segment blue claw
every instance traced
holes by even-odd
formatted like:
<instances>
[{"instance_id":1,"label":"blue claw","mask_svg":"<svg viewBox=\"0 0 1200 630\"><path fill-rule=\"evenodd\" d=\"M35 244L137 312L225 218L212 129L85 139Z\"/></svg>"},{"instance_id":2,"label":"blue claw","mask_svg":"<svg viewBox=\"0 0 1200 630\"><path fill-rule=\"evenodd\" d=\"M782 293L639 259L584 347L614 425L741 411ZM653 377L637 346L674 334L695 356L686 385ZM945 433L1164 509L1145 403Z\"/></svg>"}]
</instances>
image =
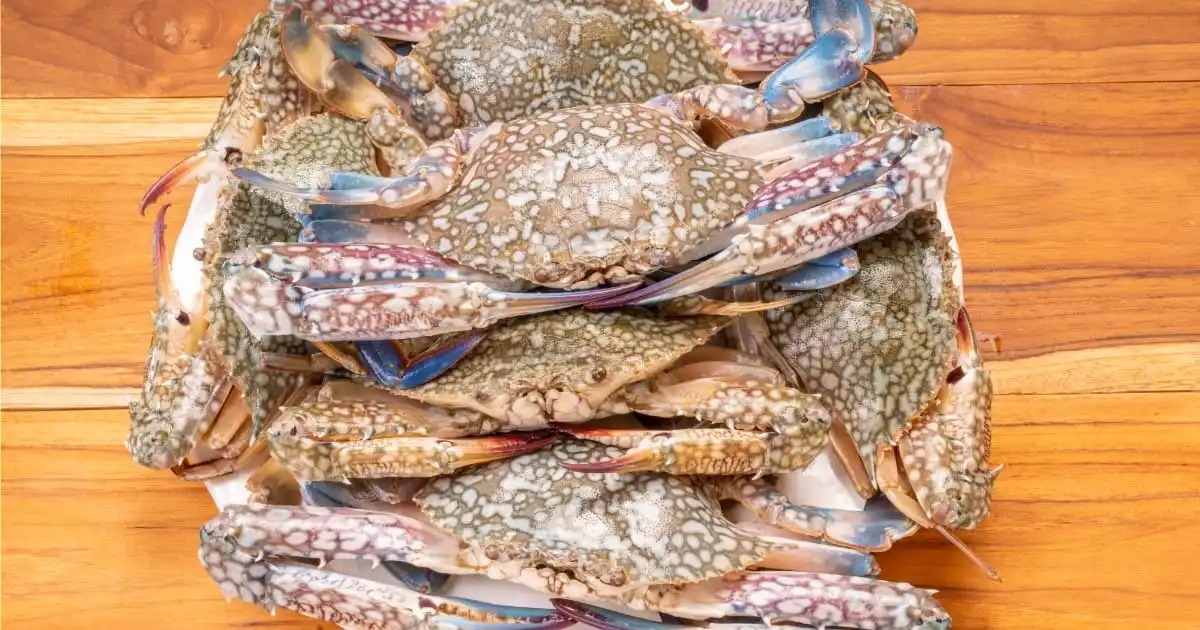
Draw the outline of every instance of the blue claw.
<instances>
[{"instance_id":1,"label":"blue claw","mask_svg":"<svg viewBox=\"0 0 1200 630\"><path fill-rule=\"evenodd\" d=\"M329 189L346 191L352 190L375 191L386 187L393 182L393 178L343 171L337 171L329 174Z\"/></svg>"},{"instance_id":2,"label":"blue claw","mask_svg":"<svg viewBox=\"0 0 1200 630\"><path fill-rule=\"evenodd\" d=\"M449 579L449 575L400 561L384 561L379 564L390 575L412 590L422 593L435 593L442 588Z\"/></svg>"},{"instance_id":3,"label":"blue claw","mask_svg":"<svg viewBox=\"0 0 1200 630\"><path fill-rule=\"evenodd\" d=\"M817 38L805 51L773 72L761 83L760 88L772 122L792 120L802 114L805 104L818 102L838 91L856 84L864 75L864 65L857 60L860 43L850 30L840 27L835 27Z\"/></svg>"},{"instance_id":4,"label":"blue claw","mask_svg":"<svg viewBox=\"0 0 1200 630\"><path fill-rule=\"evenodd\" d=\"M873 55L875 44L875 30L869 6L865 0L811 0L810 5L810 18L815 33L819 35L829 32L836 28L844 28L852 34L858 43L850 60L861 66L866 65Z\"/></svg>"},{"instance_id":5,"label":"blue claw","mask_svg":"<svg viewBox=\"0 0 1200 630\"><path fill-rule=\"evenodd\" d=\"M373 377L382 384L397 389L410 389L432 381L449 369L476 347L486 335L486 330L480 330L465 335L449 344L431 349L429 352L410 358L404 357L397 345L390 341L375 341L355 342L355 347Z\"/></svg>"},{"instance_id":6,"label":"blue claw","mask_svg":"<svg viewBox=\"0 0 1200 630\"><path fill-rule=\"evenodd\" d=\"M583 603L552 597L551 602L557 611L575 622L587 625L602 630L664 630L690 627L684 625L653 621Z\"/></svg>"},{"instance_id":7,"label":"blue claw","mask_svg":"<svg viewBox=\"0 0 1200 630\"><path fill-rule=\"evenodd\" d=\"M347 220L348 211L354 211L351 207L313 204L310 208L311 214L304 233L311 242L334 243L358 243L389 244L422 247L401 228L389 225Z\"/></svg>"},{"instance_id":8,"label":"blue claw","mask_svg":"<svg viewBox=\"0 0 1200 630\"><path fill-rule=\"evenodd\" d=\"M783 289L801 291L814 291L834 286L852 278L857 274L861 266L854 250L850 248L844 248L805 263L778 280L777 284Z\"/></svg>"},{"instance_id":9,"label":"blue claw","mask_svg":"<svg viewBox=\"0 0 1200 630\"><path fill-rule=\"evenodd\" d=\"M231 170L233 176L253 186L271 190L302 199L332 204L359 205L368 205L374 203L378 200L378 194L373 190L354 189L350 190L339 190L319 188L303 188L273 178L248 168L238 167Z\"/></svg>"}]
</instances>

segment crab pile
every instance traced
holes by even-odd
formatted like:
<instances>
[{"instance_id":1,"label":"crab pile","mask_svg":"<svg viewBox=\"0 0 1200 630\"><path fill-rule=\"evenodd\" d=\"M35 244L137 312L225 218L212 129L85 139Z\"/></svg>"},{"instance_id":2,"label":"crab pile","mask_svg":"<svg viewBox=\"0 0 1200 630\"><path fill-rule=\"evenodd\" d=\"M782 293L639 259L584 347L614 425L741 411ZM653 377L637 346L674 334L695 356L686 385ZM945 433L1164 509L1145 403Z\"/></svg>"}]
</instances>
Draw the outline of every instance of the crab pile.
<instances>
[{"instance_id":1,"label":"crab pile","mask_svg":"<svg viewBox=\"0 0 1200 630\"><path fill-rule=\"evenodd\" d=\"M201 182L170 262L162 204L153 230L158 307L143 393L131 406L129 449L136 462L192 480L223 481L248 473L249 503L229 505L201 529L200 561L226 596L358 628L557 628L577 622L603 628L647 628L725 619L836 628L946 628L951 620L929 589L881 580L872 555L923 528L935 529L995 577L951 531L976 528L988 515L996 469L989 468L991 387L958 285L958 260L939 215L953 153L941 129L898 113L882 80L866 66L900 56L916 39L915 15L897 0L379 0L360 2L274 0L247 30L226 70L230 89L203 148L162 177L141 202L145 213L187 180ZM551 608L528 608L445 595L450 575L517 583L550 596ZM822 485L855 495L860 510L806 504L784 490L822 457L835 472ZM364 560L380 572L352 576L325 563Z\"/></svg>"}]
</instances>

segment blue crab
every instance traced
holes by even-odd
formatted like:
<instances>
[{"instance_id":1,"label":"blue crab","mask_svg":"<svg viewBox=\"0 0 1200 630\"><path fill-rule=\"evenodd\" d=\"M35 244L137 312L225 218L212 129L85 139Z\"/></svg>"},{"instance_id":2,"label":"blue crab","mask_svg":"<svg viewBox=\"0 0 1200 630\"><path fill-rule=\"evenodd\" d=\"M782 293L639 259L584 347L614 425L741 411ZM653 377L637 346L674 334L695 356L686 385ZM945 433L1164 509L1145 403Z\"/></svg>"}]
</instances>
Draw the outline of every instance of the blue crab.
<instances>
[{"instance_id":1,"label":"blue crab","mask_svg":"<svg viewBox=\"0 0 1200 630\"><path fill-rule=\"evenodd\" d=\"M942 198L952 151L937 127L913 122L860 141L855 134L830 135L829 120L814 119L735 139L711 150L686 122L709 114L740 127L762 129L769 120L789 117L798 103L781 88L763 93L738 86L708 86L654 99L650 103L585 106L459 132L427 149L401 178L374 178L333 173L329 187L303 189L243 168L233 173L255 185L318 203L308 220L310 237L360 267L368 245L394 245L425 261L423 265L400 265L395 251L372 261L405 280L361 282L354 269L334 266L309 272L292 262L280 262L284 282L296 288L285 307L295 317L279 317L280 306L238 302L245 322L259 335L292 334L315 341L394 339L467 331L488 326L499 319L581 304L602 308L630 304L647 305L695 294L709 288L801 266L894 227L905 214ZM679 272L631 292L648 274L673 269ZM520 290L521 285L567 291Z\"/></svg>"},{"instance_id":2,"label":"blue crab","mask_svg":"<svg viewBox=\"0 0 1200 630\"><path fill-rule=\"evenodd\" d=\"M142 395L130 405L131 429L126 445L137 462L152 468L169 468L190 480L219 476L247 464L265 450L265 443L253 450L247 447L278 406L303 387L307 375L266 370L260 353L307 354L307 343L286 335L256 342L228 307L221 288L225 285L227 257L253 244L294 239L300 228L286 207L288 199L274 199L242 183L213 180L202 185L215 191L214 217L194 224L189 217L188 228L204 231L203 247L184 258L185 265L168 265L165 237L165 207L160 210L155 229L154 261L159 302ZM324 169L373 170L371 150L360 124L344 118L322 115L299 119L265 141L262 147L246 155L247 162L298 182L309 180ZM210 195L202 188L199 199ZM180 241L199 239L185 235Z\"/></svg>"},{"instance_id":3,"label":"blue crab","mask_svg":"<svg viewBox=\"0 0 1200 630\"><path fill-rule=\"evenodd\" d=\"M230 82L216 120L199 150L167 171L146 192L140 204L142 214L185 182L195 179L205 181L214 177L222 180L227 173L227 161L255 150L265 135L276 131L315 111L316 103L304 86L299 83L288 67L279 44L280 28L279 15L268 12L256 16L247 27L236 48L234 55L221 72ZM208 217L216 208L209 206Z\"/></svg>"},{"instance_id":4,"label":"blue crab","mask_svg":"<svg viewBox=\"0 0 1200 630\"><path fill-rule=\"evenodd\" d=\"M700 15L694 24L681 14L688 8L659 0L601 0L529 2L518 0L476 0L471 2L418 0L388 3L293 2L306 15L284 40L284 47L302 79L332 108L396 130L402 117L428 140L444 139L454 128L479 126L580 105L635 102L701 85L756 80L804 53L834 62L839 83L849 86L860 77L855 68L899 54L915 38L916 26L911 11L889 0L871 8L863 0L820 0L801 4L781 22ZM408 56L400 56L380 39L420 41ZM807 94L812 100L824 94Z\"/></svg>"},{"instance_id":5,"label":"blue crab","mask_svg":"<svg viewBox=\"0 0 1200 630\"><path fill-rule=\"evenodd\" d=\"M867 554L829 546L749 533L726 520L710 487L687 478L647 472L616 476L572 472L563 464L578 464L613 455L616 448L569 439L542 450L434 479L414 496L420 511L404 505L373 510L295 506L230 506L202 528L201 562L224 593L272 609L280 605L313 617L355 627L410 628L437 625L464 627L475 621L542 627L571 618L610 628L627 620L590 604L615 604L692 619L750 616L764 621L874 629L947 628L950 618L929 591L905 584L876 581L877 566ZM360 559L403 562L453 575L481 574L521 584L551 595L558 611L502 608L477 602L419 594L408 589L335 573L298 560Z\"/></svg>"},{"instance_id":6,"label":"blue crab","mask_svg":"<svg viewBox=\"0 0 1200 630\"><path fill-rule=\"evenodd\" d=\"M792 384L822 396L834 417L831 440L864 497L880 491L913 522L940 531L992 575L996 574L947 531L954 528L975 529L990 513L990 490L1000 469L989 470L991 383L978 352L960 292L954 283L956 261L938 218L928 210L911 214L895 229L857 246L861 269L856 277L795 304L762 314L770 331L763 343L777 349L769 351Z\"/></svg>"}]
</instances>

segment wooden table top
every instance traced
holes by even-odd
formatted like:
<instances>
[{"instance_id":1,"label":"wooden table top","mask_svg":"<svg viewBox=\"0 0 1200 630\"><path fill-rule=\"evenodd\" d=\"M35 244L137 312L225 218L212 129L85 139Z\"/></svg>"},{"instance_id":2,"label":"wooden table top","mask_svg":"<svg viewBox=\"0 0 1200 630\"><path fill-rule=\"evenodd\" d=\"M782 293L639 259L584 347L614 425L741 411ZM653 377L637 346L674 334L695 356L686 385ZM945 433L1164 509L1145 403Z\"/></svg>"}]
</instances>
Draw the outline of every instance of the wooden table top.
<instances>
[{"instance_id":1,"label":"wooden table top","mask_svg":"<svg viewBox=\"0 0 1200 630\"><path fill-rule=\"evenodd\" d=\"M911 114L943 126L956 151L948 202L964 255L966 292L978 330L1003 336L1004 354L987 356L996 381L994 462L1008 465L996 486L993 517L963 538L1002 572L1004 583L992 583L934 535L922 534L881 555L885 578L936 588L959 628L1200 628L1200 588L1194 563L1200 531L1200 295L1200 5L1195 0L1055 2L1028 0L910 0L921 21L917 46L900 60L877 67ZM122 447L128 420L121 403L140 382L154 305L149 246L152 220L137 216L136 201L157 175L191 151L208 129L224 87L217 74L260 1L3 0L2 292L2 620L5 628L169 627L186 630L241 626L318 627L312 620L224 601L196 562L197 530L214 512L203 487L137 468Z\"/></svg>"}]
</instances>

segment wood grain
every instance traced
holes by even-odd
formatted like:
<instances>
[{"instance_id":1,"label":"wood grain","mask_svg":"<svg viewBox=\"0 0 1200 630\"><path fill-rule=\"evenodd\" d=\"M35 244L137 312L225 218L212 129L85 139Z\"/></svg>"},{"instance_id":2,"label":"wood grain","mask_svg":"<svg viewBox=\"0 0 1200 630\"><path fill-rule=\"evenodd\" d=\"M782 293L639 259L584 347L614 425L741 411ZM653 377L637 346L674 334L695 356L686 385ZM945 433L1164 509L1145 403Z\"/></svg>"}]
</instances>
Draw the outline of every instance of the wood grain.
<instances>
[{"instance_id":1,"label":"wood grain","mask_svg":"<svg viewBox=\"0 0 1200 630\"><path fill-rule=\"evenodd\" d=\"M1200 534L1200 433L1193 429L1200 393L1167 393L1001 396L995 401L995 462L1008 465L997 486L993 518L963 538L1002 572L1004 584L991 583L939 538L924 533L881 556L885 577L936 588L959 628L1137 627L1139 621L1155 619L1157 629L1194 628L1200 606L1191 565L1176 558L1181 548ZM3 556L5 628L150 627L222 628L247 626L318 627L282 612L277 619L240 602L227 606L195 562L196 531L213 513L203 487L134 467L121 447L126 416L120 411L8 412L4 416Z\"/></svg>"},{"instance_id":2,"label":"wood grain","mask_svg":"<svg viewBox=\"0 0 1200 630\"><path fill-rule=\"evenodd\" d=\"M907 88L901 91L908 109L945 127L956 151L948 203L964 252L968 299L978 328L1004 338L1005 357L1016 358L1055 350L1162 342L1184 342L1200 338L1200 294L1193 289L1200 269L1195 216L1181 210L1200 204L1200 164L1192 156L1200 135L1200 112L1190 105L1200 100L1200 83L1165 85L1148 96L1142 85ZM136 200L156 176L192 150L216 107L216 100L117 101L111 109L102 100L55 100L53 107L71 113L73 135L55 135L56 117L44 115L45 101L6 103L2 154L4 201L21 211L4 213L2 261L9 278L22 278L2 295L3 315L14 334L2 348L4 386L139 386L154 299L149 263L150 220L135 213ZM178 228L183 217L172 213L168 226ZM1179 208L1176 212L1152 211L1147 208Z\"/></svg>"},{"instance_id":3,"label":"wood grain","mask_svg":"<svg viewBox=\"0 0 1200 630\"><path fill-rule=\"evenodd\" d=\"M1003 337L1003 354L987 354L999 394L994 407L994 462L1009 466L997 482L993 518L963 538L1002 572L1004 584L991 583L937 536L925 532L880 557L886 576L938 589L958 628L1200 628L1200 586L1191 557L1200 531L1200 247L1200 62L1200 5L1196 1L1051 3L1030 0L908 0L919 11L919 44L900 60L878 67L911 113L943 126L956 151L948 203L964 256L966 290L976 328ZM123 449L128 412L77 408L119 402L140 384L154 300L149 260L151 221L136 214L136 200L157 175L194 149L212 121L224 83L216 76L245 24L266 2L226 0L0 0L2 94L0 113L0 264L5 285L0 293L0 423L0 504L0 625L6 628L130 628L327 627L283 611L275 618L245 603L225 604L196 561L197 530L214 512L203 487L138 468ZM168 219L172 237L184 218L180 207ZM71 410L20 411L32 406Z\"/></svg>"},{"instance_id":4,"label":"wood grain","mask_svg":"<svg viewBox=\"0 0 1200 630\"><path fill-rule=\"evenodd\" d=\"M1094 82L1186 81L1200 79L1200 6L1193 0L1155 3L1153 12L1123 0L1095 0L1084 3L1044 2L1037 0L907 0L917 12L920 31L915 47L898 60L878 67L891 84L1026 84ZM108 0L58 0L50 12L40 0L3 0L0 28L8 44L3 60L5 97L185 97L221 95L225 86L216 73L232 53L244 25L267 4L264 0Z\"/></svg>"},{"instance_id":5,"label":"wood grain","mask_svg":"<svg viewBox=\"0 0 1200 630\"><path fill-rule=\"evenodd\" d=\"M154 474L133 464L122 447L128 417L120 410L72 412L4 412L3 429L2 545L3 623L4 628L182 628L207 630L237 627L328 628L283 610L276 618L242 601L227 606L196 558L199 526L213 515L213 506L203 485L182 483L169 474Z\"/></svg>"},{"instance_id":6,"label":"wood grain","mask_svg":"<svg viewBox=\"0 0 1200 630\"><path fill-rule=\"evenodd\" d=\"M216 0L57 0L51 4L37 0L4 0L0 5L0 30L6 44L2 62L4 97L170 96L174 97L219 96L225 91L225 82L217 74L232 55L238 39L253 16L266 7L266 1Z\"/></svg>"}]
</instances>

